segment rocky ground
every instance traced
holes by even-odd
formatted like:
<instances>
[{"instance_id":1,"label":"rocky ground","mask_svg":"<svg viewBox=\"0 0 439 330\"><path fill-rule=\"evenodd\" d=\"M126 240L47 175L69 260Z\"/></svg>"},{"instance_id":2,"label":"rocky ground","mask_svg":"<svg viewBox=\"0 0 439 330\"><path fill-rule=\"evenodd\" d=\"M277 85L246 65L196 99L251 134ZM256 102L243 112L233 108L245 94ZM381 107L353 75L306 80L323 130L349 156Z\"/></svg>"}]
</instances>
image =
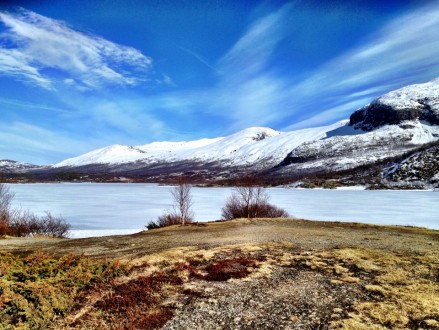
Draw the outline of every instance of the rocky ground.
<instances>
[{"instance_id":1,"label":"rocky ground","mask_svg":"<svg viewBox=\"0 0 439 330\"><path fill-rule=\"evenodd\" d=\"M175 226L132 235L70 240L24 239L0 239L0 250L25 255L40 250L61 256L70 253L81 253L100 258L120 258L129 265L131 271L111 282L91 287L79 294L69 315L54 320L53 329L90 329L99 328L122 329L395 329L439 329L439 231L416 228L373 226L359 224L318 222L299 220L274 219L270 220L242 220L186 226Z\"/></svg>"}]
</instances>

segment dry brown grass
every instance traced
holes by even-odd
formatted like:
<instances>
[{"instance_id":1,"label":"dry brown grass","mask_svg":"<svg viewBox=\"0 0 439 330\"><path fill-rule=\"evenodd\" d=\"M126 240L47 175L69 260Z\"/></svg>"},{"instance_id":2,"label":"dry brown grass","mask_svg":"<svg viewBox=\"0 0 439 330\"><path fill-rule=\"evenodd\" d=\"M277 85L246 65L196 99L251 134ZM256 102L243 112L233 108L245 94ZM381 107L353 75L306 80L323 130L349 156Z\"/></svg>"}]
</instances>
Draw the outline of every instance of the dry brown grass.
<instances>
[{"instance_id":1,"label":"dry brown grass","mask_svg":"<svg viewBox=\"0 0 439 330\"><path fill-rule=\"evenodd\" d=\"M367 272L364 276L364 289L370 292L376 298L370 302L359 302L355 307L355 311L351 313L349 319L341 321L336 325L344 329L351 329L355 323L376 327L397 328L429 327L439 319L439 288L437 275L439 270L439 251L435 251L422 255L409 255L366 249L344 249L334 251L334 256L339 260L350 267L354 267Z\"/></svg>"}]
</instances>

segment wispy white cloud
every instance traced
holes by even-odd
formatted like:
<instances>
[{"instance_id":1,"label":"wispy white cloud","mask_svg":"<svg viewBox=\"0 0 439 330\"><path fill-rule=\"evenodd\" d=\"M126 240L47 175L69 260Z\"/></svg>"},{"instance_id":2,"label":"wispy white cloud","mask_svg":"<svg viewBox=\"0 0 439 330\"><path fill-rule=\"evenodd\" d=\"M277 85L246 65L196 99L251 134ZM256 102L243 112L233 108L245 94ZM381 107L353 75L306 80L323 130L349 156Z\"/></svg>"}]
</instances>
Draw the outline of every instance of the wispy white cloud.
<instances>
[{"instance_id":1,"label":"wispy white cloud","mask_svg":"<svg viewBox=\"0 0 439 330\"><path fill-rule=\"evenodd\" d=\"M261 18L252 23L245 32L229 50L213 66L197 54L185 48L180 48L184 51L189 53L217 73L218 83L210 88L175 91L150 97L144 102L152 107L183 114L191 115L195 112L201 112L215 119L220 118L224 121L228 121L227 129L220 134L230 133L248 126L264 125L275 122L279 117L278 110L285 100L284 93L288 86L287 82L280 78L269 69L273 55L278 45L285 37L284 25L292 6L285 5L277 11Z\"/></svg>"},{"instance_id":2,"label":"wispy white cloud","mask_svg":"<svg viewBox=\"0 0 439 330\"><path fill-rule=\"evenodd\" d=\"M300 129L319 126L325 123L332 123L346 117L346 113L351 113L352 109L356 109L364 105L368 102L369 98L360 98L350 102L342 103L341 105L335 106L313 115L309 116L305 119L301 121L295 123L283 128L283 130L287 131Z\"/></svg>"},{"instance_id":3,"label":"wispy white cloud","mask_svg":"<svg viewBox=\"0 0 439 330\"><path fill-rule=\"evenodd\" d=\"M228 117L234 122L228 129L232 131L251 125L264 125L276 121L279 115L277 111L284 101L283 92L287 86L286 81L270 70L271 61L278 45L285 38L286 34L284 27L293 5L286 4L277 11L261 18L252 23L244 34L218 62L218 67L222 75L219 83L212 91L212 97L215 101L209 105L210 110Z\"/></svg>"},{"instance_id":4,"label":"wispy white cloud","mask_svg":"<svg viewBox=\"0 0 439 330\"><path fill-rule=\"evenodd\" d=\"M197 53L187 48L179 46L178 48L183 51L191 55L207 67L214 71L215 73L220 74L220 72L217 68L212 65L203 57Z\"/></svg>"},{"instance_id":5,"label":"wispy white cloud","mask_svg":"<svg viewBox=\"0 0 439 330\"><path fill-rule=\"evenodd\" d=\"M5 124L0 124L0 153L2 158L6 158L28 162L33 162L37 164L49 164L54 158L62 159L71 154L78 154L91 145L89 140L80 142L67 136L61 132L39 126L21 121ZM15 145L12 151L10 145Z\"/></svg>"},{"instance_id":6,"label":"wispy white cloud","mask_svg":"<svg viewBox=\"0 0 439 330\"><path fill-rule=\"evenodd\" d=\"M57 77L44 73L44 69L52 69L57 70L63 81L84 88L97 88L108 84L123 85L134 85L147 80L153 61L136 49L111 42L101 37L77 31L73 29L63 22L48 18L27 10L22 9L15 13L0 12L0 21L7 28L1 33L0 50L0 74L11 76L36 84L47 89L53 88L53 83Z\"/></svg>"},{"instance_id":7,"label":"wispy white cloud","mask_svg":"<svg viewBox=\"0 0 439 330\"><path fill-rule=\"evenodd\" d=\"M0 97L0 103L7 105L11 105L15 107L21 108L26 110L33 109L42 110L46 110L57 113L69 113L69 111L65 109L48 106L43 104L39 104L34 102L26 102L19 100Z\"/></svg>"},{"instance_id":8,"label":"wispy white cloud","mask_svg":"<svg viewBox=\"0 0 439 330\"><path fill-rule=\"evenodd\" d=\"M16 49L6 49L0 48L0 75L8 75L13 77L18 80L29 81L44 88L49 89L51 88L51 84L50 80L44 77L40 74L39 69L31 64L27 55Z\"/></svg>"},{"instance_id":9,"label":"wispy white cloud","mask_svg":"<svg viewBox=\"0 0 439 330\"><path fill-rule=\"evenodd\" d=\"M292 24L289 18L295 7L289 4L272 13L253 22L237 41L215 65L221 73L215 86L202 90L182 90L157 96L147 101L154 106L188 113L199 111L220 117L229 124L223 133L227 133L250 126L274 126L284 130L322 125L348 117L353 111L388 91L410 84L424 82L439 76L439 5L429 5L395 19L369 36L360 47L349 49L344 53L318 67L306 78L301 80L283 71L284 62L279 61L277 51L287 39L293 37Z\"/></svg>"},{"instance_id":10,"label":"wispy white cloud","mask_svg":"<svg viewBox=\"0 0 439 330\"><path fill-rule=\"evenodd\" d=\"M84 100L83 104L87 104L88 110L84 111L85 110L78 109L82 114L91 119L91 122L99 123L106 132L119 132L119 134L124 135L128 139L135 136L140 136L144 135L145 139L152 136L156 136L167 126L153 115L144 110L143 106L135 100L127 100L109 101L103 102L99 100L95 103Z\"/></svg>"},{"instance_id":11,"label":"wispy white cloud","mask_svg":"<svg viewBox=\"0 0 439 330\"><path fill-rule=\"evenodd\" d=\"M326 110L325 113L331 113L347 116L357 108L349 108L348 105L355 105L360 102L368 102L373 98L389 91L409 84L424 82L439 76L439 5L430 5L396 19L372 35L364 45L336 58L319 68L307 79L298 84L292 85L287 95L297 95L290 105L296 111L310 111L309 116L314 118L317 125L319 116L322 118L321 123L325 121L326 116L316 115L309 109L316 104L315 99L321 104L328 104L325 108L319 107L318 111ZM345 104L334 107L335 103L341 102ZM341 107L346 110L340 112ZM366 94L369 98L363 98ZM357 107L364 105L360 103Z\"/></svg>"},{"instance_id":12,"label":"wispy white cloud","mask_svg":"<svg viewBox=\"0 0 439 330\"><path fill-rule=\"evenodd\" d=\"M248 78L256 74L265 70L271 56L275 51L276 47L285 36L285 23L288 17L288 14L292 8L292 4L286 4L277 11L261 18L255 21L248 29L245 33L221 59L218 63L221 71L225 74L229 75L229 78Z\"/></svg>"},{"instance_id":13,"label":"wispy white cloud","mask_svg":"<svg viewBox=\"0 0 439 330\"><path fill-rule=\"evenodd\" d=\"M56 162L99 148L113 144L124 144L128 145L141 144L163 138L169 128L162 122L153 116L142 111L142 105L135 100L121 100L117 103L109 101L103 102L97 99L89 99L81 98L82 109L78 108L74 111L55 113L59 120L63 120L65 124L58 128L48 123L42 123L48 121L50 114L40 114L40 123L35 123L32 118L14 121L0 124L0 158L6 158L40 164L46 164Z\"/></svg>"}]
</instances>

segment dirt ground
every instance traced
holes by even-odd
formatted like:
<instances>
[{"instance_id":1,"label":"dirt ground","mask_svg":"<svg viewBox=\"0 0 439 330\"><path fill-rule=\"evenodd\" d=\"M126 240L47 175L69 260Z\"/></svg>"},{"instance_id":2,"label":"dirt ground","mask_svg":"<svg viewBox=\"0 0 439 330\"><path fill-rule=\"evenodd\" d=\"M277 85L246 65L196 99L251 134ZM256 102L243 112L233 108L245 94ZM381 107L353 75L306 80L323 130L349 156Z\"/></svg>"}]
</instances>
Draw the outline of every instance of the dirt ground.
<instances>
[{"instance_id":1,"label":"dirt ground","mask_svg":"<svg viewBox=\"0 0 439 330\"><path fill-rule=\"evenodd\" d=\"M24 256L39 250L59 256L71 253L88 255L99 258L116 258L124 260L132 266L131 273L98 290L87 292L68 316L54 323L54 328L90 329L95 328L126 329L387 329L439 329L439 231L406 227L375 226L350 223L320 222L292 219L243 219L226 222L205 223L157 229L132 235L79 239L0 239L0 251Z\"/></svg>"},{"instance_id":2,"label":"dirt ground","mask_svg":"<svg viewBox=\"0 0 439 330\"><path fill-rule=\"evenodd\" d=\"M39 250L57 255L64 255L70 253L84 254L91 256L129 259L140 257L172 248L185 247L192 247L203 249L236 244L285 243L294 244L298 250L321 251L334 248L349 247L357 247L379 249L398 252L426 252L438 247L439 231L410 227L388 226L377 226L354 223L331 222L279 219L242 219L224 222L199 223L186 226L175 226L147 231L132 235L99 237L79 239L66 239L36 238L32 239L18 238L0 239L0 251L7 251L24 255Z\"/></svg>"}]
</instances>

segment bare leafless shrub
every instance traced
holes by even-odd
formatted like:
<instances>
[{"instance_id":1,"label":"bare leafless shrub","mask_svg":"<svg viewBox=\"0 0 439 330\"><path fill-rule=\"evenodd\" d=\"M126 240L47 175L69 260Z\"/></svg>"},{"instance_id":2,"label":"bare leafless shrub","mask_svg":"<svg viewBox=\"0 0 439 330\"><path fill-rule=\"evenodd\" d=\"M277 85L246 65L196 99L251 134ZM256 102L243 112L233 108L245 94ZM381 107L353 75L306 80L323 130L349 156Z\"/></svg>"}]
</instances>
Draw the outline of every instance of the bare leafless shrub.
<instances>
[{"instance_id":1,"label":"bare leafless shrub","mask_svg":"<svg viewBox=\"0 0 439 330\"><path fill-rule=\"evenodd\" d=\"M286 218L290 216L287 211L269 203L251 204L247 205L241 202L237 199L236 195L232 195L228 200L225 205L222 209L222 218L225 220L230 220L240 218Z\"/></svg>"},{"instance_id":2,"label":"bare leafless shrub","mask_svg":"<svg viewBox=\"0 0 439 330\"><path fill-rule=\"evenodd\" d=\"M149 230L160 228L160 227L156 221L154 220L149 220L147 224L144 226Z\"/></svg>"},{"instance_id":3,"label":"bare leafless shrub","mask_svg":"<svg viewBox=\"0 0 439 330\"><path fill-rule=\"evenodd\" d=\"M45 216L40 217L41 225L42 225L40 234L46 236L62 238L63 237L67 237L71 226L66 221L62 216L54 217L50 212L46 212Z\"/></svg>"},{"instance_id":4,"label":"bare leafless shrub","mask_svg":"<svg viewBox=\"0 0 439 330\"><path fill-rule=\"evenodd\" d=\"M158 225L161 227L173 225L182 223L182 220L180 216L174 213L166 213L158 217Z\"/></svg>"},{"instance_id":5,"label":"bare leafless shrub","mask_svg":"<svg viewBox=\"0 0 439 330\"><path fill-rule=\"evenodd\" d=\"M256 186L254 182L256 182L250 178L242 181L242 185L235 188L222 210L222 217L224 220L228 220L240 218L268 218L289 217L288 212L269 203L269 196L266 191L261 187Z\"/></svg>"},{"instance_id":6,"label":"bare leafless shrub","mask_svg":"<svg viewBox=\"0 0 439 330\"><path fill-rule=\"evenodd\" d=\"M9 231L12 236L23 237L29 237L31 232L36 230L38 226L37 217L33 214L28 211L15 210L11 216L9 227Z\"/></svg>"},{"instance_id":7,"label":"bare leafless shrub","mask_svg":"<svg viewBox=\"0 0 439 330\"><path fill-rule=\"evenodd\" d=\"M1 182L0 184L0 235L6 235L6 234L19 237L31 237L36 235L40 235L52 237L67 237L69 232L70 226L61 216L57 217L53 216L49 211L43 216L39 216L31 212L12 208L11 204L14 197L14 193L10 192L9 187Z\"/></svg>"},{"instance_id":8,"label":"bare leafless shrub","mask_svg":"<svg viewBox=\"0 0 439 330\"><path fill-rule=\"evenodd\" d=\"M182 224L183 224L182 219L180 215L173 212L168 212L158 217L158 219L154 221L154 220L149 221L147 225L146 226L147 229L154 229L173 225ZM186 220L186 224L188 223L192 223L192 219L188 219L190 221Z\"/></svg>"},{"instance_id":9,"label":"bare leafless shrub","mask_svg":"<svg viewBox=\"0 0 439 330\"><path fill-rule=\"evenodd\" d=\"M49 211L44 216L40 216L28 211L15 211L11 219L9 227L10 235L20 237L44 236L61 238L63 237L67 237L69 232L70 226L61 216L57 217L53 216Z\"/></svg>"}]
</instances>

